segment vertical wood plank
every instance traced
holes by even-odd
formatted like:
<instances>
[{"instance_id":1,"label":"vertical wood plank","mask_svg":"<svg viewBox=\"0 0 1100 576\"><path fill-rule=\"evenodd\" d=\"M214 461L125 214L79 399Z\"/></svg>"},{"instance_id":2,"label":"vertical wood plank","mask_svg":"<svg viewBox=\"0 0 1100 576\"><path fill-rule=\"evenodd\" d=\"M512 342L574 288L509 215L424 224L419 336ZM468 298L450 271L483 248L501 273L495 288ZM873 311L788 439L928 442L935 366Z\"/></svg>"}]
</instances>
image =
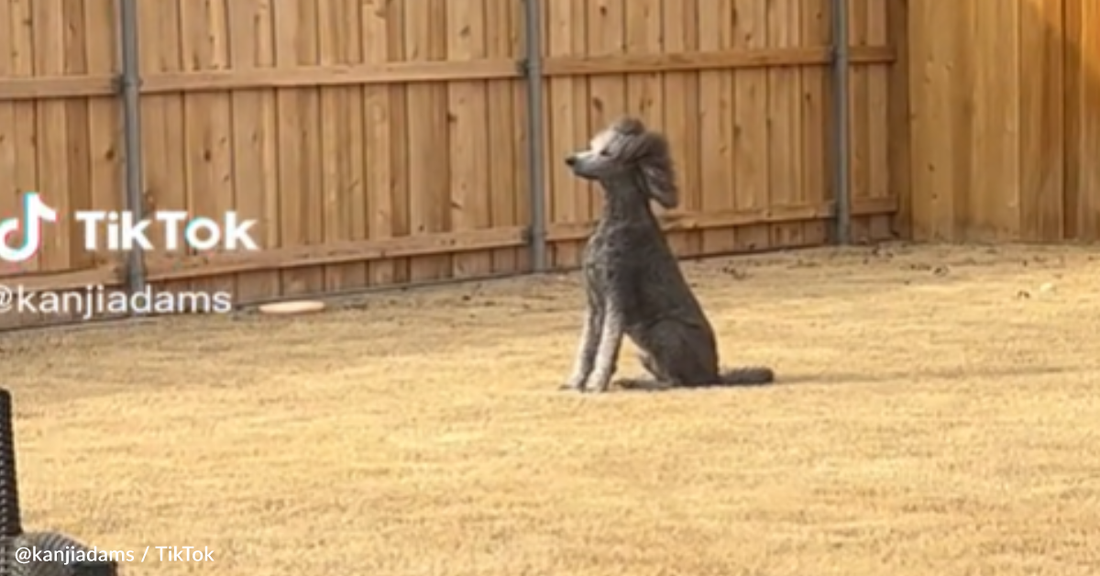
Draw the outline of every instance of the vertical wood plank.
<instances>
[{"instance_id":1,"label":"vertical wood plank","mask_svg":"<svg viewBox=\"0 0 1100 576\"><path fill-rule=\"evenodd\" d=\"M1076 196L1075 211L1077 215L1076 239L1088 241L1100 240L1100 175L1096 167L1096 159L1100 157L1100 34L1095 23L1100 20L1100 7L1094 2L1082 1L1076 16L1077 57L1075 96L1078 116L1075 123L1078 127L1074 144L1076 149L1075 162L1070 168L1076 175Z\"/></svg>"},{"instance_id":2,"label":"vertical wood plank","mask_svg":"<svg viewBox=\"0 0 1100 576\"><path fill-rule=\"evenodd\" d=\"M850 69L850 88L848 105L850 144L848 163L850 172L849 182L852 205L871 197L870 183L872 157L870 95L870 66L865 64L855 64ZM849 15L849 45L861 47L870 45L868 34L870 25L868 8L871 3L880 2L884 0L847 0ZM869 224L866 218L852 218L851 237L852 242L867 242L871 235Z\"/></svg>"},{"instance_id":3,"label":"vertical wood plank","mask_svg":"<svg viewBox=\"0 0 1100 576\"><path fill-rule=\"evenodd\" d=\"M184 147L188 159L186 208L192 217L208 217L219 223L235 206L234 191L232 184L231 115L229 94L222 92L184 94ZM186 69L190 71L224 70L229 68L229 45L226 0L209 0L205 2L180 2L180 12L183 29L182 47ZM212 294L219 291L236 292L235 277L225 275L192 280L192 289Z\"/></svg>"},{"instance_id":4,"label":"vertical wood plank","mask_svg":"<svg viewBox=\"0 0 1100 576\"><path fill-rule=\"evenodd\" d=\"M279 143L280 225L283 246L316 244L323 241L323 229L320 133L320 107L317 87L278 89L277 104ZM312 0L277 0L275 15L276 37L276 64L281 68L316 65L318 61L318 39L317 4ZM323 271L319 269L283 270L280 276L284 295L319 293L324 288Z\"/></svg>"},{"instance_id":5,"label":"vertical wood plank","mask_svg":"<svg viewBox=\"0 0 1100 576\"><path fill-rule=\"evenodd\" d=\"M962 15L960 2L947 7L935 0L910 0L909 23L910 36L911 136L911 159L914 194L911 206L914 239L920 241L945 241L954 239L955 212L954 207L954 145L958 130L965 127L952 112L953 92L949 87L955 75L957 47L959 43L958 25L951 25Z\"/></svg>"},{"instance_id":6,"label":"vertical wood plank","mask_svg":"<svg viewBox=\"0 0 1100 576\"><path fill-rule=\"evenodd\" d=\"M449 150L451 139L447 114L447 88L445 83L418 83L407 86L407 121L410 201L409 206L411 233L416 235L447 231L450 227L450 175ZM421 0L405 4L405 45L407 61L437 61L446 59L446 43L447 25L446 0ZM410 262L410 279L414 282L445 278L451 275L453 258L449 255L414 257Z\"/></svg>"},{"instance_id":7,"label":"vertical wood plank","mask_svg":"<svg viewBox=\"0 0 1100 576\"><path fill-rule=\"evenodd\" d=\"M1018 163L1020 183L1019 226L1020 238L1027 241L1054 242L1063 240L1063 204L1060 200L1065 185L1064 170L1064 132L1066 120L1063 106L1064 96L1063 53L1066 38L1062 25L1063 0L1033 0L1027 3L1020 19L1020 104L1020 141Z\"/></svg>"},{"instance_id":8,"label":"vertical wood plank","mask_svg":"<svg viewBox=\"0 0 1100 576\"><path fill-rule=\"evenodd\" d=\"M801 110L799 98L802 93L800 68L775 68L767 71L767 146L768 190L767 205L798 205L806 203L802 189L803 171L806 162L802 154ZM799 46L802 15L800 1L789 0L784 2L768 2L765 11L768 46L775 48L793 48ZM804 243L802 223L773 224L769 229L771 247L798 247Z\"/></svg>"},{"instance_id":9,"label":"vertical wood plank","mask_svg":"<svg viewBox=\"0 0 1100 576\"><path fill-rule=\"evenodd\" d=\"M16 152L17 148L15 130L15 106L13 102L0 101L0 218L12 217L20 212L20 187L16 180L17 157ZM12 18L12 2L0 2L0 77L14 77L13 60L16 52L12 32L14 22ZM19 272L20 265L5 263L0 272L0 278ZM12 237L0 240L5 242L15 247L21 239L15 237L18 233Z\"/></svg>"},{"instance_id":10,"label":"vertical wood plank","mask_svg":"<svg viewBox=\"0 0 1100 576\"><path fill-rule=\"evenodd\" d=\"M664 53L663 14L663 0L624 0L624 23L623 27L625 54L639 54L658 55ZM641 117L651 129L666 132L663 73L634 73L626 75L625 112Z\"/></svg>"},{"instance_id":11,"label":"vertical wood plank","mask_svg":"<svg viewBox=\"0 0 1100 576\"><path fill-rule=\"evenodd\" d=\"M329 243L365 239L367 234L366 224L367 208L363 184L365 168L363 164L364 153L362 89L356 86L320 87L321 125L321 156L323 164L324 242ZM361 17L359 0L322 0L318 2L320 34L320 62L322 66L353 65L362 62L360 33ZM325 291L358 289L367 286L367 265L359 262L324 267Z\"/></svg>"},{"instance_id":12,"label":"vertical wood plank","mask_svg":"<svg viewBox=\"0 0 1100 576\"><path fill-rule=\"evenodd\" d=\"M513 148L516 152L516 168L513 172L513 188L518 191L515 197L514 212L514 222L529 225L533 224L531 209L533 192L530 181L531 159L527 151L532 142L527 123L527 114L546 114L548 110L544 103L543 110L529 110L527 86L525 80L518 80L512 83L512 88L515 131L512 138ZM524 9L517 3L511 4L510 23L508 35L512 54L518 56L526 54L526 26ZM527 247L516 249L516 269L520 271L529 271L533 270L532 251ZM535 48L545 55L547 43L546 34L540 34L540 46ZM542 194L548 194L547 189L543 187Z\"/></svg>"},{"instance_id":13,"label":"vertical wood plank","mask_svg":"<svg viewBox=\"0 0 1100 576\"><path fill-rule=\"evenodd\" d=\"M306 243L307 235L303 225L308 215L303 213L299 202L300 194L317 191L303 190L304 178L302 160L304 143L299 126L308 119L302 118L298 105L298 90L294 88L278 88L276 92L278 190L279 194L279 231L280 247L300 245ZM298 17L298 0L273 0L275 35L275 67L282 69L293 68L299 65L299 39L301 22ZM298 274L281 271L280 276L281 295L292 295L308 291L307 279Z\"/></svg>"},{"instance_id":14,"label":"vertical wood plank","mask_svg":"<svg viewBox=\"0 0 1100 576\"><path fill-rule=\"evenodd\" d=\"M736 192L734 145L735 134L734 111L733 72L724 70L706 70L699 73L701 141L700 169L702 186L700 208L704 211L732 209L735 205L733 199ZM733 45L733 31L728 27L735 13L733 0L716 0L708 18L699 13L699 42L701 51L712 51L730 49ZM735 236L733 231L723 230L705 230L702 234L702 254L714 255L732 252L735 246Z\"/></svg>"},{"instance_id":15,"label":"vertical wood plank","mask_svg":"<svg viewBox=\"0 0 1100 576\"><path fill-rule=\"evenodd\" d=\"M40 192L45 200L61 215L72 215L73 205L70 191L68 127L68 102L62 99L38 100L36 108L37 158ZM60 76L65 74L64 0L34 0L30 3L33 35L34 75L39 76ZM68 227L61 222L43 229L41 249L37 256L37 269L44 271L68 270L72 262L72 238L78 237L78 224L70 220Z\"/></svg>"},{"instance_id":16,"label":"vertical wood plank","mask_svg":"<svg viewBox=\"0 0 1100 576\"><path fill-rule=\"evenodd\" d=\"M586 78L552 77L546 80L548 95L546 100L547 114L544 124L550 141L546 147L544 158L549 223L582 222L587 215L588 196L597 193L590 184L575 177L564 167L563 160L567 154L586 147L590 137L588 122L588 88ZM582 54L586 43L586 14L582 0L564 0L544 3L548 57ZM559 268L577 265L580 261L581 248L578 242L557 242L551 247L552 266Z\"/></svg>"},{"instance_id":17,"label":"vertical wood plank","mask_svg":"<svg viewBox=\"0 0 1100 576\"><path fill-rule=\"evenodd\" d=\"M518 140L525 128L517 114L516 95L518 82L511 80L491 80L486 83L486 92L488 112L487 127L487 144L488 196L491 201L489 223L491 227L508 227L527 222L527 218L518 218L517 206L527 191L527 185L517 185L515 174L521 172L521 166L526 150ZM522 12L522 6L517 3L491 0L479 0L485 9L486 55L490 59L519 58L513 38L518 31L514 26L523 23L513 20L513 10ZM496 273L518 272L517 249L506 248L491 251L491 272Z\"/></svg>"},{"instance_id":18,"label":"vertical wood plank","mask_svg":"<svg viewBox=\"0 0 1100 576\"><path fill-rule=\"evenodd\" d=\"M575 52L595 56L606 56L624 53L626 42L626 3L634 4L637 0L585 1L587 10L585 27L576 26L573 30L581 42L575 46ZM628 112L627 103L627 74L602 74L588 77L588 131L591 135L605 127L616 118ZM593 186L575 200L580 208L580 222L590 222L597 219L603 206L602 192Z\"/></svg>"},{"instance_id":19,"label":"vertical wood plank","mask_svg":"<svg viewBox=\"0 0 1100 576\"><path fill-rule=\"evenodd\" d=\"M946 42L950 50L946 55L944 74L938 88L946 96L945 123L938 127L948 136L950 156L948 162L944 165L946 185L937 204L945 237L956 241L964 240L979 221L980 216L972 207L974 167L980 165L977 143L981 136L980 116L981 112L980 92L977 68L981 63L974 53L974 43L970 38L976 32L974 26L980 16L974 2L962 2L954 5L954 12L938 12L936 25L943 35L937 42ZM944 144L933 140L929 143L933 146Z\"/></svg>"},{"instance_id":20,"label":"vertical wood plank","mask_svg":"<svg viewBox=\"0 0 1100 576\"><path fill-rule=\"evenodd\" d=\"M701 177L700 159L705 146L701 139L700 74L696 71L667 73L664 77L665 127L673 148L679 171L681 191L681 210L694 213L702 209L702 190L705 186ZM666 0L662 5L664 49L669 52L691 52L699 50L699 0ZM677 235L671 242L679 257L693 257L702 253L702 235L698 232L684 232Z\"/></svg>"},{"instance_id":21,"label":"vertical wood plank","mask_svg":"<svg viewBox=\"0 0 1100 576\"><path fill-rule=\"evenodd\" d=\"M236 199L236 209L242 218L256 219L258 223L252 229L253 237L263 250L280 246L276 116L274 90L236 90L231 94L232 122L233 185ZM228 3L229 10L231 64L234 70L244 71L275 66L273 0L233 0ZM280 275L277 270L241 273L237 280L237 301L243 303L274 298L281 293Z\"/></svg>"},{"instance_id":22,"label":"vertical wood plank","mask_svg":"<svg viewBox=\"0 0 1100 576\"><path fill-rule=\"evenodd\" d=\"M142 96L142 139L144 171L144 199L146 211L150 213L159 210L182 210L187 208L187 154L181 138L185 132L183 96L179 93ZM176 2L152 2L141 4L138 9L140 64L143 77L160 72L180 72L184 70L181 33L180 3ZM142 255L147 263L158 258L181 260L187 256L181 229L177 230L176 239L177 249L173 251L163 250ZM166 226L155 221L149 228L149 237L166 239ZM159 283L162 290L188 290L192 284L188 281Z\"/></svg>"},{"instance_id":23,"label":"vertical wood plank","mask_svg":"<svg viewBox=\"0 0 1100 576\"><path fill-rule=\"evenodd\" d=\"M739 209L765 209L770 203L768 88L768 72L764 69L742 69L734 72L735 98L733 147L734 151L735 201L734 206ZM735 0L736 17L733 28L733 47L748 50L764 48L768 45L767 6L757 0ZM736 232L736 249L743 252L770 248L769 225L749 225Z\"/></svg>"},{"instance_id":24,"label":"vertical wood plank","mask_svg":"<svg viewBox=\"0 0 1100 576\"><path fill-rule=\"evenodd\" d=\"M831 142L829 138L830 120L829 76L827 66L804 67L801 71L801 93L800 122L802 150L802 177L798 199L799 203L820 204L834 197L832 191ZM801 0L800 42L801 46L828 46L831 42L828 0ZM808 245L820 245L826 243L828 236L827 221L819 219L803 224L803 240Z\"/></svg>"},{"instance_id":25,"label":"vertical wood plank","mask_svg":"<svg viewBox=\"0 0 1100 576\"><path fill-rule=\"evenodd\" d=\"M38 137L38 102L31 100L23 100L11 104L14 118L11 130L15 147L15 161L14 182L20 196L23 192L36 191L52 195L57 193L45 191L38 160L39 148L43 144ZM9 0L10 14L10 41L11 48L9 73L14 77L24 78L36 75L34 37L35 17L32 8L32 0ZM38 271L40 259L37 257L19 265L23 272ZM22 242L22 234L11 240ZM18 196L15 201L18 207L20 200Z\"/></svg>"},{"instance_id":26,"label":"vertical wood plank","mask_svg":"<svg viewBox=\"0 0 1100 576\"><path fill-rule=\"evenodd\" d=\"M452 142L449 151L450 177L449 193L450 221L454 231L485 229L491 225L488 154L490 149L488 126L489 119L487 81L460 81L450 82L446 89L448 98L447 116ZM463 62L486 59L487 54L485 0L446 0L446 48L448 61ZM467 253L453 256L452 275L456 277L485 276L492 272L492 252ZM494 115L500 115L502 110L495 110Z\"/></svg>"},{"instance_id":27,"label":"vertical wood plank","mask_svg":"<svg viewBox=\"0 0 1100 576\"><path fill-rule=\"evenodd\" d=\"M89 168L90 206L99 210L123 210L123 177L126 159L120 103L118 97L92 97L88 104L88 124L90 164ZM121 69L117 46L118 31L114 0L85 0L83 27L87 32L86 39L88 74L117 74ZM125 255L101 252L92 255L94 266L101 267L117 265L124 262ZM102 246L106 239L106 231L100 230L98 243Z\"/></svg>"},{"instance_id":28,"label":"vertical wood plank","mask_svg":"<svg viewBox=\"0 0 1100 576\"><path fill-rule=\"evenodd\" d=\"M911 208L913 200L911 157L910 92L910 70L912 63L910 58L909 13L909 0L887 0L888 39L896 54L896 59L888 74L888 135L889 193L898 199L898 211L893 220L893 231L898 238L912 238L912 217Z\"/></svg>"},{"instance_id":29,"label":"vertical wood plank","mask_svg":"<svg viewBox=\"0 0 1100 576\"><path fill-rule=\"evenodd\" d=\"M394 142L395 136L404 133L405 118L404 114L405 86L368 85L363 87L363 111L364 157L368 218L367 226L369 239L383 239L407 233L407 174L404 142ZM381 0L376 0L363 5L360 17L362 53L365 62L377 64L400 59L404 49L403 30L403 5ZM408 262L381 261L368 264L368 273L372 285L387 285L398 281L398 267L402 268L402 277L407 274ZM405 214L404 222L398 220Z\"/></svg>"},{"instance_id":30,"label":"vertical wood plank","mask_svg":"<svg viewBox=\"0 0 1100 576\"><path fill-rule=\"evenodd\" d=\"M41 191L38 180L36 125L36 102L32 100L18 101L0 101L0 219L17 216L21 211L21 197L24 192ZM11 0L0 4L0 78L26 78L34 75L33 15L29 1ZM16 263L0 262L0 278L6 279L39 270L38 258L28 262ZM24 314L5 314L0 319L0 329L16 328L40 322L40 318ZM18 230L9 237L1 240L13 246L22 244L24 231ZM44 233L57 233L57 230L44 229Z\"/></svg>"},{"instance_id":31,"label":"vertical wood plank","mask_svg":"<svg viewBox=\"0 0 1100 576\"><path fill-rule=\"evenodd\" d=\"M681 160L681 144L671 137L666 111L666 100L662 73L647 74L630 74L626 76L626 112L642 118L650 129L663 132L670 138L671 152L675 160ZM665 52L664 39L664 0L625 0L625 20L624 29L626 54L660 54ZM672 234L668 239L672 249L678 254L683 251L682 234ZM651 203L658 216L665 211L658 204ZM677 173L677 185L683 187L683 176ZM682 167L677 163L677 171L682 173ZM676 122L682 122L682 118L675 118Z\"/></svg>"},{"instance_id":32,"label":"vertical wood plank","mask_svg":"<svg viewBox=\"0 0 1100 576\"><path fill-rule=\"evenodd\" d=\"M975 128L975 163L972 167L972 190L978 192L971 197L970 212L974 226L972 230L975 240L1009 240L1015 238L1019 222L1018 212L1020 187L1019 172L1019 27L1020 2L1003 5L980 4L975 22L974 47L977 64L975 100L978 104Z\"/></svg>"},{"instance_id":33,"label":"vertical wood plank","mask_svg":"<svg viewBox=\"0 0 1100 576\"><path fill-rule=\"evenodd\" d=\"M1065 77L1064 84L1064 103L1066 119L1064 138L1065 159L1064 163L1065 181L1065 189L1063 195L1064 227L1066 238L1076 240L1082 240L1080 203L1081 189L1081 169L1082 163L1081 150L1082 120L1086 117L1082 109L1083 81L1087 76L1082 56L1082 3L1071 0L1064 5L1063 26L1066 37L1064 60Z\"/></svg>"},{"instance_id":34,"label":"vertical wood plank","mask_svg":"<svg viewBox=\"0 0 1100 576\"><path fill-rule=\"evenodd\" d=\"M868 152L867 161L867 193L869 198L880 199L890 197L889 128L889 67L882 64L867 65L867 102L866 119ZM885 46L889 43L888 29L887 0L868 0L866 29L868 46ZM875 215L867 219L869 241L878 241L890 239L892 235L891 222L892 218L888 215Z\"/></svg>"},{"instance_id":35,"label":"vertical wood plank","mask_svg":"<svg viewBox=\"0 0 1100 576\"><path fill-rule=\"evenodd\" d=\"M91 185L92 173L89 98L76 98L64 99L66 130L62 135L65 141L67 163L56 169L66 171L67 190L63 193L68 197L70 215L74 211L91 209L93 201ZM84 0L63 0L61 7L61 18L63 53L63 72L65 76L83 76L88 74L88 42L85 15L86 4ZM82 228L77 222L65 227L58 227L58 231L66 236L67 246L67 263L57 269L74 270L95 267L95 252L86 251Z\"/></svg>"},{"instance_id":36,"label":"vertical wood plank","mask_svg":"<svg viewBox=\"0 0 1100 576\"><path fill-rule=\"evenodd\" d=\"M392 206L393 210L391 219L392 231L395 236L407 236L413 233L411 167L409 134L406 128L410 112L407 86L394 84L390 89L390 148L396 152L392 158L391 176ZM407 47L407 11L405 2L395 4L390 0L385 0L387 15L386 51L389 61L406 61L408 54ZM412 263L410 258L392 260L394 282L406 283L411 279Z\"/></svg>"},{"instance_id":37,"label":"vertical wood plank","mask_svg":"<svg viewBox=\"0 0 1100 576\"><path fill-rule=\"evenodd\" d=\"M995 121L994 104L989 99L999 84L998 77L1009 67L1007 63L990 60L996 41L993 34L1016 34L1002 29L1003 21L998 15L1001 7L984 6L975 2L968 5L972 11L972 24L969 50L960 49L958 56L966 61L973 74L973 116L966 124L970 129L969 147L960 146L957 160L964 170L959 171L955 195L964 202L968 221L962 227L967 241L990 241L997 236L996 217L994 207L1003 192L990 182L991 171L1005 168L997 164L995 139L1001 136L1000 127L990 122Z\"/></svg>"}]
</instances>

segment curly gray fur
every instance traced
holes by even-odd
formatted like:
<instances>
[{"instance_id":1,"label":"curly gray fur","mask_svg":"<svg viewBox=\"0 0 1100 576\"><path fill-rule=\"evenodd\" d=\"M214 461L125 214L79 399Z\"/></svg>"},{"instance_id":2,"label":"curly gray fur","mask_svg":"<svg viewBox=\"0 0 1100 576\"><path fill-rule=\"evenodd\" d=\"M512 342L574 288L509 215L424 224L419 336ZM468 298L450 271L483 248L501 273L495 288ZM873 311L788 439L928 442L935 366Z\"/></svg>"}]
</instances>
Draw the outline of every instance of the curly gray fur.
<instances>
[{"instance_id":1,"label":"curly gray fur","mask_svg":"<svg viewBox=\"0 0 1100 576\"><path fill-rule=\"evenodd\" d=\"M650 199L668 209L678 205L678 191L668 141L663 134L648 130L640 119L625 116L595 136L586 150L570 154L564 161L578 178L599 182L605 201L601 218L585 249L583 261L586 307L581 339L572 374L563 388L597 392L606 391L617 368L616 363L624 334L642 351L640 361L655 380L628 379L620 382L627 387L644 387L648 384L656 388L751 385L770 384L776 377L769 367L743 367L723 372L720 368L714 331L687 283L650 206Z\"/></svg>"},{"instance_id":2,"label":"curly gray fur","mask_svg":"<svg viewBox=\"0 0 1100 576\"><path fill-rule=\"evenodd\" d=\"M76 566L64 560L76 557L76 552L88 550L85 546L70 537L54 532L25 533L22 524L15 461L12 402L10 390L0 389L0 576L72 576L76 574ZM29 550L30 556L22 556Z\"/></svg>"}]
</instances>

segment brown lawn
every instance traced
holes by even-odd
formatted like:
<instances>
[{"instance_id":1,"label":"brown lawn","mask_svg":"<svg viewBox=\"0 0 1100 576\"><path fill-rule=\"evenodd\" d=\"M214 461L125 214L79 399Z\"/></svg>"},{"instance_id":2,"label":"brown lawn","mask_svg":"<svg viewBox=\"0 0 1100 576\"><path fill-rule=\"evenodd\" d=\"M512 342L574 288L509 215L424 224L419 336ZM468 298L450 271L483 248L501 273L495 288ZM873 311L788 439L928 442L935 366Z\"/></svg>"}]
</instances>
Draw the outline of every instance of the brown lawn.
<instances>
[{"instance_id":1,"label":"brown lawn","mask_svg":"<svg viewBox=\"0 0 1100 576\"><path fill-rule=\"evenodd\" d=\"M59 528L101 548L135 550L138 558L122 567L128 575L632 575L938 576L960 574L1096 576L1100 564L1100 248L891 248L887 251L829 250L684 264L715 324L726 364L774 365L785 383L769 389L579 395L556 390L569 371L578 331L580 293L576 276L522 279L364 298L311 317L181 318L87 330L13 334L0 339L6 382L15 392L22 500L28 528ZM139 559L147 545L208 546L215 561L192 565ZM620 375L640 373L627 345Z\"/></svg>"}]
</instances>

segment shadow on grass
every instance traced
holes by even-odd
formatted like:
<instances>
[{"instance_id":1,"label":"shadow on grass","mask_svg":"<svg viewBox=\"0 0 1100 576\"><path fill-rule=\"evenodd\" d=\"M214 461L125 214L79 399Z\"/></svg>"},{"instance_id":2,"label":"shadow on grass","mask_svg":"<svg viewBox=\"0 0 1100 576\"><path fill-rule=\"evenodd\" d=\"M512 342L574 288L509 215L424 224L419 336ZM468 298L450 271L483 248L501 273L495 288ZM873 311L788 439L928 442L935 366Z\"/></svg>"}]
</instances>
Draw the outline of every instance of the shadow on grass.
<instances>
[{"instance_id":1,"label":"shadow on grass","mask_svg":"<svg viewBox=\"0 0 1100 576\"><path fill-rule=\"evenodd\" d=\"M625 377L616 379L613 383L612 391L617 392L634 393L687 392L697 390L720 389L761 389L799 385L848 385L869 384L908 379L924 381L933 381L968 380L978 377L1001 378L1016 376L1046 376L1058 374L1070 374L1080 372L1080 367L1007 367L1003 369L987 370L970 370L963 368L949 368L920 371L900 371L857 374L844 372L792 373L777 372L776 382L766 384L728 385L719 385L692 387L675 387L660 383L650 378Z\"/></svg>"}]
</instances>

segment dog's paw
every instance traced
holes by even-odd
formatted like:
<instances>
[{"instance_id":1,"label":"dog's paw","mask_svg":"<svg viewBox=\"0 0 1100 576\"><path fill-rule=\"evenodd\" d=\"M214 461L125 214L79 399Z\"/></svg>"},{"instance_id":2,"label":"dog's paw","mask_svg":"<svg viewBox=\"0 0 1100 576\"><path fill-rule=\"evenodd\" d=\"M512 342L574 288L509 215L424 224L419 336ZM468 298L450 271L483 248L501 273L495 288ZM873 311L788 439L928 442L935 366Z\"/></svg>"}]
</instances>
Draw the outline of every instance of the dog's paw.
<instances>
[{"instance_id":1,"label":"dog's paw","mask_svg":"<svg viewBox=\"0 0 1100 576\"><path fill-rule=\"evenodd\" d=\"M597 380L596 382L592 383L583 390L584 392L596 394L604 393L608 391L610 387L610 379L604 379L602 380Z\"/></svg>"}]
</instances>

